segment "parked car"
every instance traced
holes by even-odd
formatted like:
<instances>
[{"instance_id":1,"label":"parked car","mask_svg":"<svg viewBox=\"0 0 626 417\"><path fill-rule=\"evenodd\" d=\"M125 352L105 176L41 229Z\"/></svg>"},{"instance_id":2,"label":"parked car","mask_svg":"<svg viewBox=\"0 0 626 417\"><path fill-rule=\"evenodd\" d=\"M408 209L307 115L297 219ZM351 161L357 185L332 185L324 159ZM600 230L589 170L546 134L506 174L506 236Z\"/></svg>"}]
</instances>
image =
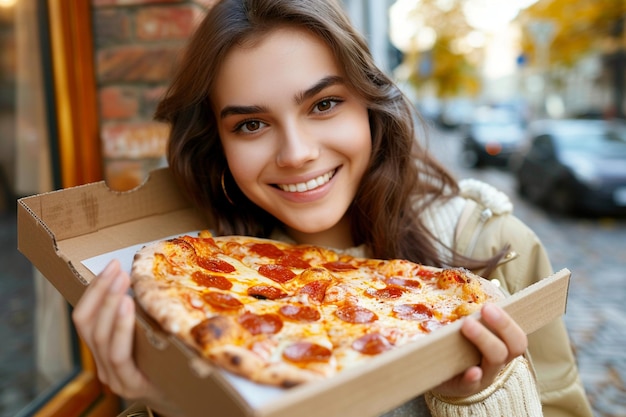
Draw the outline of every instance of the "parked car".
<instances>
[{"instance_id":1,"label":"parked car","mask_svg":"<svg viewBox=\"0 0 626 417\"><path fill-rule=\"evenodd\" d=\"M567 213L578 211L599 214L611 214L626 213L626 124L622 121L586 120L547 120L534 123L529 129L530 139L527 148L514 158L512 165L520 194L535 202L557 211Z\"/></svg>"},{"instance_id":2,"label":"parked car","mask_svg":"<svg viewBox=\"0 0 626 417\"><path fill-rule=\"evenodd\" d=\"M457 129L468 123L471 118L475 108L474 100L466 98L455 98L446 100L440 102L438 113L436 116L436 122L440 128L452 130Z\"/></svg>"},{"instance_id":3,"label":"parked car","mask_svg":"<svg viewBox=\"0 0 626 417\"><path fill-rule=\"evenodd\" d=\"M509 111L501 110L479 109L469 124L465 127L460 155L462 165L472 168L488 165L501 166L507 166L510 156L519 150L524 141L526 136L525 123L520 117Z\"/></svg>"}]
</instances>

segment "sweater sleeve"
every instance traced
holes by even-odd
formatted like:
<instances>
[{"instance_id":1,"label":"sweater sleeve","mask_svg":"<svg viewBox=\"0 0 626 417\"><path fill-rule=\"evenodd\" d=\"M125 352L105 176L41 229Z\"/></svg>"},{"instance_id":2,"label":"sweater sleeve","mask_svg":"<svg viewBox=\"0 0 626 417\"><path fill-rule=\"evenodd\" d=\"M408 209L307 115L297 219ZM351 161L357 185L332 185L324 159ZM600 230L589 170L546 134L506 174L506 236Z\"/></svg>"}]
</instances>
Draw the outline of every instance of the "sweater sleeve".
<instances>
[{"instance_id":1,"label":"sweater sleeve","mask_svg":"<svg viewBox=\"0 0 626 417\"><path fill-rule=\"evenodd\" d=\"M534 383L534 378L525 357L518 357L507 365L500 373L493 384L476 394L469 397L455 398L439 396L430 392L425 394L425 399L433 417L445 416L468 417L516 416L539 417L543 416L538 392Z\"/></svg>"}]
</instances>

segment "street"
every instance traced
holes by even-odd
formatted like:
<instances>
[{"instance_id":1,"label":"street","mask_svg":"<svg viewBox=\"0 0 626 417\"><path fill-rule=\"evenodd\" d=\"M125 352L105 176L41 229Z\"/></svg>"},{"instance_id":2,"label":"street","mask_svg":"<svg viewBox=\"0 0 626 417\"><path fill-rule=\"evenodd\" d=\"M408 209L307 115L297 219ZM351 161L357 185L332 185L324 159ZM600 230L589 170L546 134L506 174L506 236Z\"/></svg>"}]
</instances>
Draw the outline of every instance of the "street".
<instances>
[{"instance_id":1,"label":"street","mask_svg":"<svg viewBox=\"0 0 626 417\"><path fill-rule=\"evenodd\" d=\"M597 417L626 417L626 309L623 305L626 301L626 218L567 218L551 215L523 200L516 194L514 177L504 169L488 168L477 170L466 169L460 166L458 157L460 138L458 132L433 130L428 140L431 151L459 178L475 178L491 184L507 194L513 202L515 215L536 232L546 247L555 270L567 268L572 272L565 320L579 364L580 374Z\"/></svg>"}]
</instances>

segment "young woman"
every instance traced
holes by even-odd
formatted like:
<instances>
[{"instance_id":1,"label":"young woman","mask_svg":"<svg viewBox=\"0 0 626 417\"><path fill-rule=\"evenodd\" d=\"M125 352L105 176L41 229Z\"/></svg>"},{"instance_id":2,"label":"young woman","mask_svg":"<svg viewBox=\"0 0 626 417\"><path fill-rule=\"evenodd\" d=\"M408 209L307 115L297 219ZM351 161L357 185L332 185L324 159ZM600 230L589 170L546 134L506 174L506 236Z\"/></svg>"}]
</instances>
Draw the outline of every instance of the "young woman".
<instances>
[{"instance_id":1,"label":"young woman","mask_svg":"<svg viewBox=\"0 0 626 417\"><path fill-rule=\"evenodd\" d=\"M550 265L536 236L510 214L511 204L505 196L484 184L470 181L459 184L416 143L412 109L397 87L375 66L364 41L349 24L340 7L331 0L223 0L214 6L198 29L167 94L157 110L157 117L172 124L168 158L174 176L197 204L213 217L217 234L244 234L326 246L364 256L379 258L402 258L437 266L464 266L499 280L506 291L514 292L551 273ZM391 412L389 416L508 415L540 416L542 411L533 373L522 355L529 348L543 402L543 413L548 416L591 416L562 322L558 320L528 338L506 313L492 304L482 309L484 325L472 319L465 320L461 331L482 353L482 362L442 385ZM132 360L133 303L127 295L128 277L114 261L90 286L72 314L79 332L94 353L100 379L124 398L143 399L165 415L177 415L177 411L140 372Z\"/></svg>"}]
</instances>

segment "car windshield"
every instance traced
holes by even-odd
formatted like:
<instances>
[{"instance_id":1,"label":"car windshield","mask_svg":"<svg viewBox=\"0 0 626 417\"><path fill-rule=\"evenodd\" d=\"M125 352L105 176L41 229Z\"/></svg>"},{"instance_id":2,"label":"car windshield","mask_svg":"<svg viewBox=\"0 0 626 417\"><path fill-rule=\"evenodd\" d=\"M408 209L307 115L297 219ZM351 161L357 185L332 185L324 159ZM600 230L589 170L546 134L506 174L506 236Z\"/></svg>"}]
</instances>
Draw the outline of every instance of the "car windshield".
<instances>
[{"instance_id":1,"label":"car windshield","mask_svg":"<svg viewBox=\"0 0 626 417\"><path fill-rule=\"evenodd\" d=\"M518 123L499 121L493 122L482 122L473 126L473 130L477 136L499 135L503 139L517 139L521 134L523 130L522 126Z\"/></svg>"},{"instance_id":2,"label":"car windshield","mask_svg":"<svg viewBox=\"0 0 626 417\"><path fill-rule=\"evenodd\" d=\"M573 129L558 133L555 137L557 147L567 151L574 151L602 155L621 157L626 156L626 129L617 129L613 130L605 129L586 129Z\"/></svg>"},{"instance_id":3,"label":"car windshield","mask_svg":"<svg viewBox=\"0 0 626 417\"><path fill-rule=\"evenodd\" d=\"M474 125L479 128L505 128L514 129L512 128L518 129L521 127L521 123L519 122L503 120L484 120L480 121L476 121Z\"/></svg>"}]
</instances>

